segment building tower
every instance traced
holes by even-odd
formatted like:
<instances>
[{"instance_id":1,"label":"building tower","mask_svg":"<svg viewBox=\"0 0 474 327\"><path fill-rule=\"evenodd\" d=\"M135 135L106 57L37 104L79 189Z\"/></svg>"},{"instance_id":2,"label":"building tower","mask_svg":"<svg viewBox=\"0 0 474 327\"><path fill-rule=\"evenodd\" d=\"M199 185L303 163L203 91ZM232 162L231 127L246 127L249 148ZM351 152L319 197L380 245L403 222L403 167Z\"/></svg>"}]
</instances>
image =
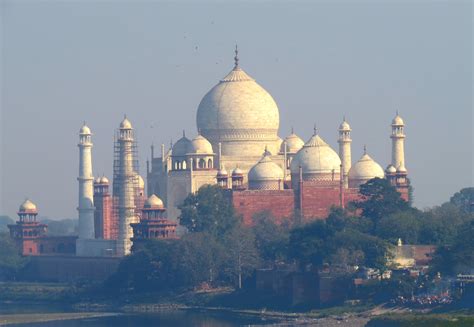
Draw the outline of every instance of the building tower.
<instances>
[{"instance_id":1,"label":"building tower","mask_svg":"<svg viewBox=\"0 0 474 327\"><path fill-rule=\"evenodd\" d=\"M38 244L37 240L46 235L47 225L37 221L38 210L35 204L29 200L25 200L21 205L18 212L19 220L13 225L8 225L10 232L10 236L14 239L18 246L21 255L37 255L43 253L43 246Z\"/></svg>"},{"instance_id":2,"label":"building tower","mask_svg":"<svg viewBox=\"0 0 474 327\"><path fill-rule=\"evenodd\" d=\"M104 176L96 178L94 185L94 204L96 209L94 213L95 229L95 239L117 239L117 233L113 234L112 217L112 199L109 192L109 180Z\"/></svg>"},{"instance_id":3,"label":"building tower","mask_svg":"<svg viewBox=\"0 0 474 327\"><path fill-rule=\"evenodd\" d=\"M129 120L125 117L121 123L118 132L115 149L114 172L114 194L118 199L118 228L117 255L126 255L130 253L131 247L131 239L133 236L133 230L130 224L138 222L135 212L135 200L136 192L138 182L137 173L134 169L136 159L133 128Z\"/></svg>"},{"instance_id":4,"label":"building tower","mask_svg":"<svg viewBox=\"0 0 474 327\"><path fill-rule=\"evenodd\" d=\"M94 239L94 209L93 194L94 188L93 184L94 178L92 172L92 160L91 151L93 145L91 141L91 132L88 126L84 123L79 132L79 141L78 145L79 149L79 175L77 179L79 184L78 203L79 223L78 221L79 235L77 249L77 255L86 255L83 240L90 239Z\"/></svg>"},{"instance_id":5,"label":"building tower","mask_svg":"<svg viewBox=\"0 0 474 327\"><path fill-rule=\"evenodd\" d=\"M391 165L397 169L402 166L402 171L405 167L404 148L405 133L404 135L404 123L403 119L399 115L397 110L397 115L392 121L391 128L392 126L392 132L390 137L392 140L392 160Z\"/></svg>"},{"instance_id":6,"label":"building tower","mask_svg":"<svg viewBox=\"0 0 474 327\"><path fill-rule=\"evenodd\" d=\"M338 141L339 145L339 154L341 161L342 168L343 184L344 188L348 188L349 183L348 180L348 174L351 167L351 141L352 143L351 136L351 129L344 116L344 118L339 128L339 137Z\"/></svg>"}]
</instances>

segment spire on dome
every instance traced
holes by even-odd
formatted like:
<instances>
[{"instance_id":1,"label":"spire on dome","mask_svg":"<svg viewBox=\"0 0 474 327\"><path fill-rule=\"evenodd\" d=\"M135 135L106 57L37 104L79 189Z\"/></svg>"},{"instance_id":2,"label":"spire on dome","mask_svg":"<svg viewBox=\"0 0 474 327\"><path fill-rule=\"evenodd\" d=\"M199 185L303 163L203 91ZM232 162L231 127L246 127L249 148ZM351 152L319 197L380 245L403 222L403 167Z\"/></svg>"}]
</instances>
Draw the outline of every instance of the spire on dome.
<instances>
[{"instance_id":1,"label":"spire on dome","mask_svg":"<svg viewBox=\"0 0 474 327\"><path fill-rule=\"evenodd\" d=\"M367 154L367 147L368 146L364 145L364 155Z\"/></svg>"},{"instance_id":2,"label":"spire on dome","mask_svg":"<svg viewBox=\"0 0 474 327\"><path fill-rule=\"evenodd\" d=\"M236 44L235 48L234 65L234 69L237 69L238 67L239 62L238 53L238 45Z\"/></svg>"},{"instance_id":3,"label":"spire on dome","mask_svg":"<svg viewBox=\"0 0 474 327\"><path fill-rule=\"evenodd\" d=\"M313 131L313 136L316 136L318 133L318 129L316 124L314 124Z\"/></svg>"}]
</instances>

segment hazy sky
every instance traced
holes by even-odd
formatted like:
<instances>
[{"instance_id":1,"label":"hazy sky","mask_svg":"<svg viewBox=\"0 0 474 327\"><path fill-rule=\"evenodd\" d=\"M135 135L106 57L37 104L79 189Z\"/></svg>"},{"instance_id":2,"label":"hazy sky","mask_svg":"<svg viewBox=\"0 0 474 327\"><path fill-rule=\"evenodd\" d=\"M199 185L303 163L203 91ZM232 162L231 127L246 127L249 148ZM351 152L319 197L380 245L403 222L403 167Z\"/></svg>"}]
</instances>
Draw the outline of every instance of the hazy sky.
<instances>
[{"instance_id":1,"label":"hazy sky","mask_svg":"<svg viewBox=\"0 0 474 327\"><path fill-rule=\"evenodd\" d=\"M280 137L286 136L292 128L307 141L316 122L322 137L337 150L337 127L345 114L353 130L353 160L359 160L365 143L370 155L385 168L390 160L390 123L397 108L406 123L406 165L414 187L415 205L421 208L440 204L461 188L473 185L472 28L472 6L470 1L420 2L407 1L247 2L223 3L219 2L181 3L142 1L6 1L1 2L1 194L0 213L14 217L20 203L28 197L38 205L41 215L56 218L77 217L78 131L84 119L93 131L93 169L96 174L112 175L113 133L126 112L137 131L143 176L152 141L157 145L179 139L184 128L190 137L196 134L195 114L200 100L209 89L233 67L234 44L239 44L241 67L271 93L280 108Z\"/></svg>"}]
</instances>

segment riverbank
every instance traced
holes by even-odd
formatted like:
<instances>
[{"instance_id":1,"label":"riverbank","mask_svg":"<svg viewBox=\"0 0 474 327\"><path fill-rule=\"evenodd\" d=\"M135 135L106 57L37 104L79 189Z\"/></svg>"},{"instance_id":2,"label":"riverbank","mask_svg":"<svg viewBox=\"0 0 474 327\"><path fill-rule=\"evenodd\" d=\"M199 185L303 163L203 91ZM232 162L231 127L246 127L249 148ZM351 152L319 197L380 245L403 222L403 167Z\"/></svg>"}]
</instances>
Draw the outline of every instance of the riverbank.
<instances>
[{"instance_id":1,"label":"riverbank","mask_svg":"<svg viewBox=\"0 0 474 327\"><path fill-rule=\"evenodd\" d=\"M45 322L70 320L92 318L97 318L115 316L119 315L122 313L99 312L66 312L64 313L37 313L7 314L0 314L0 326L20 324L25 324Z\"/></svg>"}]
</instances>

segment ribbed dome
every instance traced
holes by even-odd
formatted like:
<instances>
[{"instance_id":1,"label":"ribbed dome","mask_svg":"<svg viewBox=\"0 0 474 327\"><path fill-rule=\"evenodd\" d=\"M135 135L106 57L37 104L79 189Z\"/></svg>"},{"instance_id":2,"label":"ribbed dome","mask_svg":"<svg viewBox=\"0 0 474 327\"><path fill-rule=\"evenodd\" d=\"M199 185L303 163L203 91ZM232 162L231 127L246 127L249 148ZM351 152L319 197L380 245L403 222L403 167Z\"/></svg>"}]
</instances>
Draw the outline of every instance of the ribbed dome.
<instances>
[{"instance_id":1,"label":"ribbed dome","mask_svg":"<svg viewBox=\"0 0 474 327\"><path fill-rule=\"evenodd\" d=\"M164 206L163 202L159 197L154 194L153 194L145 201L144 205L144 208L164 208Z\"/></svg>"},{"instance_id":2,"label":"ribbed dome","mask_svg":"<svg viewBox=\"0 0 474 327\"><path fill-rule=\"evenodd\" d=\"M341 123L339 127L339 131L351 131L350 125L349 125L345 119L344 119L342 123Z\"/></svg>"},{"instance_id":3,"label":"ribbed dome","mask_svg":"<svg viewBox=\"0 0 474 327\"><path fill-rule=\"evenodd\" d=\"M243 171L240 168L236 167L232 172L232 176L239 176L243 175Z\"/></svg>"},{"instance_id":4,"label":"ribbed dome","mask_svg":"<svg viewBox=\"0 0 474 327\"><path fill-rule=\"evenodd\" d=\"M206 138L199 134L197 137L192 140L192 153L197 154L214 154L213 149L211 144Z\"/></svg>"},{"instance_id":5,"label":"ribbed dome","mask_svg":"<svg viewBox=\"0 0 474 327\"><path fill-rule=\"evenodd\" d=\"M404 124L404 122L402 118L397 114L395 118L393 118L392 123L392 125L399 126L403 126Z\"/></svg>"},{"instance_id":6,"label":"ribbed dome","mask_svg":"<svg viewBox=\"0 0 474 327\"><path fill-rule=\"evenodd\" d=\"M304 145L304 141L298 136L294 133L292 132L291 134L286 137L284 142L282 142L280 150L283 153L285 150L285 142L286 140L287 152L290 153L297 153Z\"/></svg>"},{"instance_id":7,"label":"ribbed dome","mask_svg":"<svg viewBox=\"0 0 474 327\"><path fill-rule=\"evenodd\" d=\"M187 154L192 152L193 150L192 144L190 140L185 136L184 136L176 142L173 146L172 151L172 155L175 156L184 156Z\"/></svg>"},{"instance_id":8,"label":"ribbed dome","mask_svg":"<svg viewBox=\"0 0 474 327\"><path fill-rule=\"evenodd\" d=\"M89 127L84 123L84 124L81 128L79 132L79 134L84 135L91 135L91 131Z\"/></svg>"},{"instance_id":9,"label":"ribbed dome","mask_svg":"<svg viewBox=\"0 0 474 327\"><path fill-rule=\"evenodd\" d=\"M120 124L120 129L132 129L132 126L130 121L125 117Z\"/></svg>"},{"instance_id":10,"label":"ribbed dome","mask_svg":"<svg viewBox=\"0 0 474 327\"><path fill-rule=\"evenodd\" d=\"M391 164L385 169L387 170L385 170L387 174L392 174L396 173L396 168L392 165Z\"/></svg>"},{"instance_id":11,"label":"ribbed dome","mask_svg":"<svg viewBox=\"0 0 474 327\"><path fill-rule=\"evenodd\" d=\"M20 212L31 211L36 211L37 209L36 205L28 199L27 199L20 205L19 210Z\"/></svg>"},{"instance_id":12,"label":"ribbed dome","mask_svg":"<svg viewBox=\"0 0 474 327\"><path fill-rule=\"evenodd\" d=\"M334 173L335 178L339 180L339 176L341 161L338 154L318 135L313 135L309 141L297 153L291 163L290 167L292 174L299 174L299 167L301 166L304 175L330 174Z\"/></svg>"},{"instance_id":13,"label":"ribbed dome","mask_svg":"<svg viewBox=\"0 0 474 327\"><path fill-rule=\"evenodd\" d=\"M251 168L248 174L248 178L250 182L267 181L275 181L282 180L284 176L283 177L283 172L281 168L275 163L271 159L269 154L265 153L262 159L255 165Z\"/></svg>"},{"instance_id":14,"label":"ribbed dome","mask_svg":"<svg viewBox=\"0 0 474 327\"><path fill-rule=\"evenodd\" d=\"M277 105L271 95L257 83L239 67L235 67L232 71L207 93L200 102L197 112L197 127L208 140L215 146L220 142L222 143L222 151L224 155L259 155L260 148L266 144L273 147L279 146L277 133L279 126L279 111ZM253 147L240 145L239 141L245 142L249 141L255 143Z\"/></svg>"},{"instance_id":15,"label":"ribbed dome","mask_svg":"<svg viewBox=\"0 0 474 327\"><path fill-rule=\"evenodd\" d=\"M349 171L349 180L364 180L366 181L376 177L380 178L384 178L384 171L382 167L372 159L369 155L365 153L359 160L358 162L353 165Z\"/></svg>"}]
</instances>

